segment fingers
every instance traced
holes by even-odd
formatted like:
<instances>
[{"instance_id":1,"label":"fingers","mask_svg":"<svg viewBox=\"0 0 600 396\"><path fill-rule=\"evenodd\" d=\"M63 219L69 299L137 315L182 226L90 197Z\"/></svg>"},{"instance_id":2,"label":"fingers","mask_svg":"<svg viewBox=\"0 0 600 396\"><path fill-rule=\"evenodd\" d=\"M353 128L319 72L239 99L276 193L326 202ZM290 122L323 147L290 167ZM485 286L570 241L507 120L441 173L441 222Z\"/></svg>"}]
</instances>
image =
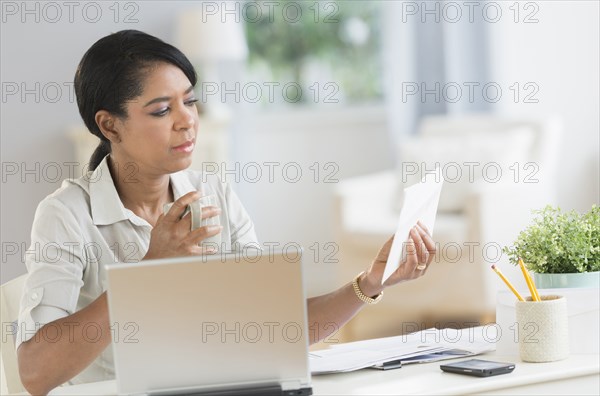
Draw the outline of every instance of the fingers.
<instances>
[{"instance_id":1,"label":"fingers","mask_svg":"<svg viewBox=\"0 0 600 396\"><path fill-rule=\"evenodd\" d=\"M212 246L200 246L200 253L198 254L205 255L212 255L217 253L218 251L218 247Z\"/></svg>"},{"instance_id":2,"label":"fingers","mask_svg":"<svg viewBox=\"0 0 600 396\"><path fill-rule=\"evenodd\" d=\"M417 220L417 226L418 226L428 234L430 234L430 232L429 230L424 223L419 220L418 222Z\"/></svg>"},{"instance_id":3,"label":"fingers","mask_svg":"<svg viewBox=\"0 0 600 396\"><path fill-rule=\"evenodd\" d=\"M416 226L410 230L410 238L414 241L416 254L416 258L418 263L427 263L429 258L429 253L427 250L421 234Z\"/></svg>"},{"instance_id":4,"label":"fingers","mask_svg":"<svg viewBox=\"0 0 600 396\"><path fill-rule=\"evenodd\" d=\"M200 227L196 230L192 231L186 239L191 243L196 245L200 244L203 240L219 234L222 230L224 226L218 225L208 225L206 226Z\"/></svg>"},{"instance_id":5,"label":"fingers","mask_svg":"<svg viewBox=\"0 0 600 396\"><path fill-rule=\"evenodd\" d=\"M218 253L218 249L214 246L207 246L193 245L188 248L187 249L185 254L182 255L185 255L190 256L209 255L213 255L217 253Z\"/></svg>"},{"instance_id":6,"label":"fingers","mask_svg":"<svg viewBox=\"0 0 600 396\"><path fill-rule=\"evenodd\" d=\"M424 229L420 226L421 222L418 222L418 224L417 228L419 231L422 240L429 255L428 256L427 264L431 263L435 255L436 251L436 246L434 241L431 237L430 233L428 232L426 228Z\"/></svg>"},{"instance_id":7,"label":"fingers","mask_svg":"<svg viewBox=\"0 0 600 396\"><path fill-rule=\"evenodd\" d=\"M392 249L391 248L393 243L394 237L395 239L395 234L392 234L385 243L383 247L388 251Z\"/></svg>"},{"instance_id":8,"label":"fingers","mask_svg":"<svg viewBox=\"0 0 600 396\"><path fill-rule=\"evenodd\" d=\"M411 236L406 243L405 247L407 252L405 265L414 272L416 267L419 263L418 256L416 249L415 243ZM411 229L410 233L414 232Z\"/></svg>"},{"instance_id":9,"label":"fingers","mask_svg":"<svg viewBox=\"0 0 600 396\"><path fill-rule=\"evenodd\" d=\"M222 211L221 208L214 206L204 206L206 207L202 207L202 212L201 216L202 220L220 215Z\"/></svg>"},{"instance_id":10,"label":"fingers","mask_svg":"<svg viewBox=\"0 0 600 396\"><path fill-rule=\"evenodd\" d=\"M414 241L416 254L415 261L417 262L414 270L420 272L421 276L427 271L429 265L433 260L436 250L435 244L426 226L419 220L416 225L410 230L410 238Z\"/></svg>"},{"instance_id":11,"label":"fingers","mask_svg":"<svg viewBox=\"0 0 600 396\"><path fill-rule=\"evenodd\" d=\"M375 259L376 262L381 262L386 263L393 243L394 238L393 234L385 243L380 249Z\"/></svg>"},{"instance_id":12,"label":"fingers","mask_svg":"<svg viewBox=\"0 0 600 396\"><path fill-rule=\"evenodd\" d=\"M172 206L163 218L171 222L175 222L181 219L190 204L195 201L199 199L201 195L199 191L192 191L182 196L174 202Z\"/></svg>"},{"instance_id":13,"label":"fingers","mask_svg":"<svg viewBox=\"0 0 600 396\"><path fill-rule=\"evenodd\" d=\"M418 278L424 275L432 262L436 252L436 246L426 226L419 221L416 225L409 230L409 234L407 239L404 243L403 249L406 254L403 258L403 262L395 272L385 283L386 287L400 282ZM380 250L380 255L387 245L391 245L393 238L392 236ZM374 265L379 263L374 262Z\"/></svg>"}]
</instances>

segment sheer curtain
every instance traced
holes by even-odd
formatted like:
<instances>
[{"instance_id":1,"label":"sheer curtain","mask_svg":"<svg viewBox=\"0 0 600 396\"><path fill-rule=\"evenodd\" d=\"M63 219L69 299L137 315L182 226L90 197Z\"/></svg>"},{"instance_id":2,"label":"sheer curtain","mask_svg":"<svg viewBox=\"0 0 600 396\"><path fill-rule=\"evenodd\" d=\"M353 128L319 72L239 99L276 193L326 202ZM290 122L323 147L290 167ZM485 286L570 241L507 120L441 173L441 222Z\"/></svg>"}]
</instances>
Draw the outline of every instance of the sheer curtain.
<instances>
[{"instance_id":1,"label":"sheer curtain","mask_svg":"<svg viewBox=\"0 0 600 396\"><path fill-rule=\"evenodd\" d=\"M469 90L474 89L480 92L482 86L489 82L489 63L487 22L483 20L481 12L472 12L472 18L464 3L441 1L418 2L408 1L393 1L384 3L383 30L383 45L385 93L392 141L397 144L403 137L415 133L419 120L426 115L451 113L482 112L491 110L491 103L484 100L482 95L469 95Z\"/></svg>"}]
</instances>

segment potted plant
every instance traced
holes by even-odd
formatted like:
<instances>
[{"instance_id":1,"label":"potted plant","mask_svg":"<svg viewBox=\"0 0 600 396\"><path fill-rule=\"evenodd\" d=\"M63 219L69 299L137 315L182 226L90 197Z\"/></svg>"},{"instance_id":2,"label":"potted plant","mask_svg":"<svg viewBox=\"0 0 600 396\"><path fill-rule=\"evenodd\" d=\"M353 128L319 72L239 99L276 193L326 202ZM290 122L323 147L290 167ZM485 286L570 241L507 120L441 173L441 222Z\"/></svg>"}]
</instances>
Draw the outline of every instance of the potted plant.
<instances>
[{"instance_id":1,"label":"potted plant","mask_svg":"<svg viewBox=\"0 0 600 396\"><path fill-rule=\"evenodd\" d=\"M503 252L507 254L510 262L516 265L519 257L523 259L527 269L533 271L535 285L540 288L600 287L600 207L594 205L588 213L580 214L574 210L570 212L563 212L558 208L547 206L541 210L534 211L535 216L532 224L520 233L512 246L503 248Z\"/></svg>"}]
</instances>

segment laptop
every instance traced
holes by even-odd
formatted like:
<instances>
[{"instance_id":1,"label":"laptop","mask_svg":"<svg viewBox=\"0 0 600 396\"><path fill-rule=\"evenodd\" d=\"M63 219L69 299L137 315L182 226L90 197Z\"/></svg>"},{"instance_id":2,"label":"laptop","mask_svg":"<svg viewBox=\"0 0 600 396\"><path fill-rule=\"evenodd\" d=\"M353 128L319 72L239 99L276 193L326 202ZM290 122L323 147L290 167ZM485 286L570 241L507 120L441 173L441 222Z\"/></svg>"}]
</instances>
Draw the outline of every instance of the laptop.
<instances>
[{"instance_id":1,"label":"laptop","mask_svg":"<svg viewBox=\"0 0 600 396\"><path fill-rule=\"evenodd\" d=\"M117 263L107 266L109 315L112 328L121 330L113 333L113 350L118 394L176 395L181 394L256 395L312 395L308 356L307 317L301 258L302 250L273 251L267 252L253 249L249 252L144 261L130 264Z\"/></svg>"}]
</instances>

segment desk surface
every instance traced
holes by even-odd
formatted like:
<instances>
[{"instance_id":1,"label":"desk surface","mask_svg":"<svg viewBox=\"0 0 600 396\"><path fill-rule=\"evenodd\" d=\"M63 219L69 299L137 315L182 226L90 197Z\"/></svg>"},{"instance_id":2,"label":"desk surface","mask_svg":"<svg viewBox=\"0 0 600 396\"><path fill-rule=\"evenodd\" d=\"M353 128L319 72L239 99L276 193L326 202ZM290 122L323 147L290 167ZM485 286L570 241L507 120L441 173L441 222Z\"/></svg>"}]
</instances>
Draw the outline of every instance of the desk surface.
<instances>
[{"instance_id":1,"label":"desk surface","mask_svg":"<svg viewBox=\"0 0 600 396\"><path fill-rule=\"evenodd\" d=\"M349 373L322 375L313 377L313 389L315 395L392 395L417 394L421 395L434 394L460 395L473 394L572 394L575 388L578 394L600 394L600 355L573 355L566 360L549 363L526 363L514 356L500 356L495 353L488 353L477 357L484 359L516 363L516 367L513 373L494 377L480 378L442 372L439 368L440 362L408 365L400 369L385 371L367 369ZM101 382L57 388L50 395L116 395L116 381ZM451 361L466 360L464 358Z\"/></svg>"}]
</instances>

